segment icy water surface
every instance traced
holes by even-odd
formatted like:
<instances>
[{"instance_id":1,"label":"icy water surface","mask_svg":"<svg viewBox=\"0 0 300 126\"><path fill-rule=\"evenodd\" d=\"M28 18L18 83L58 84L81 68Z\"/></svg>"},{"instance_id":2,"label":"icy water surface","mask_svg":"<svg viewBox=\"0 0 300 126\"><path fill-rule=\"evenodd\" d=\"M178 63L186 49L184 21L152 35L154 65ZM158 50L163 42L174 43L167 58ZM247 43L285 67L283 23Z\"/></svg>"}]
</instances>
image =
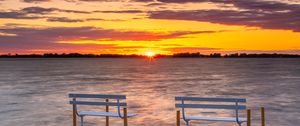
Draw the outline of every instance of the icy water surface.
<instances>
[{"instance_id":1,"label":"icy water surface","mask_svg":"<svg viewBox=\"0 0 300 126\"><path fill-rule=\"evenodd\" d=\"M157 59L150 61L146 59L124 58L116 58L112 59L108 58L90 59L0 59L0 126L72 126L72 107L68 103L68 98L67 94L71 92L84 93L115 94L123 94L127 95L128 108L130 113L139 113L138 117L128 119L130 126L175 126L175 117L174 96L227 97L236 97L247 98L247 104L248 108L252 109L254 115L253 120L254 126L259 126L259 106L265 106L266 110L267 126L300 126L300 59L179 59ZM232 126L236 123L217 123L201 121L191 121L192 126ZM104 118L92 118L86 118L85 126L99 126L104 125ZM225 111L213 113L190 110L195 114L219 114L219 116L231 116L232 112ZM118 119L111 119L111 126L118 126L122 125L122 120Z\"/></svg>"}]
</instances>

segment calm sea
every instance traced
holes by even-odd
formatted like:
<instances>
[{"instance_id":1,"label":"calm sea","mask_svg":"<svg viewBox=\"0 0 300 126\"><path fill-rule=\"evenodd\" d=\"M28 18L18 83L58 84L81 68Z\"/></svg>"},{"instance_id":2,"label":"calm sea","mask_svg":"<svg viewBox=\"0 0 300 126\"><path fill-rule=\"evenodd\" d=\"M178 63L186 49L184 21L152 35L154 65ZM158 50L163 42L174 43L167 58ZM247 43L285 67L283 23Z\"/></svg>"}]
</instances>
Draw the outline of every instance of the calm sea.
<instances>
[{"instance_id":1,"label":"calm sea","mask_svg":"<svg viewBox=\"0 0 300 126\"><path fill-rule=\"evenodd\" d=\"M122 94L127 95L128 108L130 113L136 113L140 116L128 119L130 126L175 126L175 119L174 96L226 97L230 97L247 98L247 104L248 108L252 109L254 126L259 126L259 107L264 106L266 109L267 126L300 126L300 59L179 59L156 59L150 60L146 59L124 58L116 58L112 59L108 58L92 59L0 59L0 126L72 126L72 106L68 104L68 93L74 92L79 93ZM104 118L87 117L85 121L86 126L104 125ZM237 125L234 123L219 123L200 121L193 121L190 123L194 126L208 125L229 126ZM220 111L211 113L192 110L190 111L195 114L202 114L233 115L232 111ZM123 122L119 119L111 119L111 126L120 126Z\"/></svg>"}]
</instances>

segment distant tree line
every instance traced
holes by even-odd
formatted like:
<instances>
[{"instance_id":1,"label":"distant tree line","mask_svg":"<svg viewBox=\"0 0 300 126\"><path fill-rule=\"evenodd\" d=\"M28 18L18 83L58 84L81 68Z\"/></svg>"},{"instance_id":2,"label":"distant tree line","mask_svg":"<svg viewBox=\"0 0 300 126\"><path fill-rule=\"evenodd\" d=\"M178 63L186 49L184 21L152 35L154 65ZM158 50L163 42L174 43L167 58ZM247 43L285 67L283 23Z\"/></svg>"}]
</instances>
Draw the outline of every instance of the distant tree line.
<instances>
[{"instance_id":1,"label":"distant tree line","mask_svg":"<svg viewBox=\"0 0 300 126\"><path fill-rule=\"evenodd\" d=\"M114 58L131 57L142 57L139 55L134 55L136 54L129 55L113 54L88 54L72 53L64 53L60 54L56 53L46 53L44 54L12 54L6 54L0 55L0 58L99 58Z\"/></svg>"},{"instance_id":2,"label":"distant tree line","mask_svg":"<svg viewBox=\"0 0 300 126\"><path fill-rule=\"evenodd\" d=\"M294 54L276 54L278 53L269 54L265 53L261 54L250 54L242 53L240 54L236 53L234 54L225 55L222 57L239 58L300 58L300 55Z\"/></svg>"},{"instance_id":3,"label":"distant tree line","mask_svg":"<svg viewBox=\"0 0 300 126\"><path fill-rule=\"evenodd\" d=\"M208 55L202 54L198 52L196 53L177 53L172 56L173 57L186 58L184 57L191 58L300 58L300 55L294 54L279 54L275 53L271 54L264 53L260 54L254 54L240 53L228 54L222 55L219 53L213 53Z\"/></svg>"},{"instance_id":4,"label":"distant tree line","mask_svg":"<svg viewBox=\"0 0 300 126\"><path fill-rule=\"evenodd\" d=\"M202 54L199 52L195 53L176 53L171 56L173 57L182 58L180 57L185 58L183 57L190 58L210 58L208 57L215 58L219 58L223 56L219 53L213 53L208 55Z\"/></svg>"},{"instance_id":5,"label":"distant tree line","mask_svg":"<svg viewBox=\"0 0 300 126\"><path fill-rule=\"evenodd\" d=\"M256 54L238 53L221 55L220 53L204 54L202 54L199 52L195 53L176 53L172 55L164 55L160 54L153 56L156 58L168 57L169 58L300 58L300 55L294 54L276 54L278 53L270 54L265 53L261 54ZM132 55L112 54L90 54L70 53L64 53L60 54L56 53L47 53L43 54L4 54L0 55L0 58L143 58L147 56L142 55L130 54Z\"/></svg>"}]
</instances>

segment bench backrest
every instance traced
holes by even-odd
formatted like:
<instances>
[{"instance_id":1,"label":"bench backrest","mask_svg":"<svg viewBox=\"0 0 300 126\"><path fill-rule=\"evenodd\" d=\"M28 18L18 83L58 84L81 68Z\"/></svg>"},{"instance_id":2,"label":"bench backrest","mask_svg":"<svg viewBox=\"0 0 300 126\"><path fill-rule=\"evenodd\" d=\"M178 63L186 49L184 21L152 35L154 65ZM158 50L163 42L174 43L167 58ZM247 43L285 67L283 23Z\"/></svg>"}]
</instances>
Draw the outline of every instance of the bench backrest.
<instances>
[{"instance_id":1,"label":"bench backrest","mask_svg":"<svg viewBox=\"0 0 300 126\"><path fill-rule=\"evenodd\" d=\"M96 94L75 94L71 93L70 95L69 93L69 98L73 98L72 99L70 102L70 104L77 105L89 105L106 106L119 106L117 107L123 106L127 106L127 103L125 102L120 102L120 100L126 99L126 96L124 95L112 95ZM112 101L106 102L92 101L88 100L90 101L83 100L85 101L81 100L81 99L84 99L82 98L92 98L109 99L114 99L118 101L114 102L110 102ZM78 99L76 98L80 98L80 99L80 100L76 100Z\"/></svg>"},{"instance_id":2,"label":"bench backrest","mask_svg":"<svg viewBox=\"0 0 300 126\"><path fill-rule=\"evenodd\" d=\"M239 105L239 103L245 103L246 101L246 99L238 98L210 98L192 97L175 97L175 101L181 101L180 103L176 103L175 106L177 108L196 108L213 109L228 109L241 110L245 110L246 108L246 106L244 105ZM219 102L220 104L194 104L186 104L185 101L193 101L210 102ZM221 104L223 102L230 102L235 103L231 105L225 104Z\"/></svg>"},{"instance_id":3,"label":"bench backrest","mask_svg":"<svg viewBox=\"0 0 300 126\"><path fill-rule=\"evenodd\" d=\"M176 108L181 108L182 110L182 114L183 118L187 123L185 112L185 108L192 108L211 109L228 109L235 110L235 114L236 122L240 125L241 123L239 117L239 110L244 110L246 109L246 105L240 105L240 103L246 103L246 99L240 98L212 98L194 97L175 97L175 101L180 101L180 103L177 103L175 104ZM194 104L188 103L186 105L185 101L202 102L206 102L204 103L192 103ZM231 103L233 104L230 104Z\"/></svg>"}]
</instances>

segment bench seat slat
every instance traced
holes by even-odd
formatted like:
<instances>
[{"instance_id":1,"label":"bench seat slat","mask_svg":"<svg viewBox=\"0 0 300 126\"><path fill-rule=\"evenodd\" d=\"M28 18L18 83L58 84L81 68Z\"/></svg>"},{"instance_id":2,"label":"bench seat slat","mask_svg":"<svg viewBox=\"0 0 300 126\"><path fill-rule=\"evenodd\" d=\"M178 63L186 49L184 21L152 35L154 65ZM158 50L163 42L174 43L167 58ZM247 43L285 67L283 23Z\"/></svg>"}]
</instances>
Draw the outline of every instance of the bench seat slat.
<instances>
[{"instance_id":1,"label":"bench seat slat","mask_svg":"<svg viewBox=\"0 0 300 126\"><path fill-rule=\"evenodd\" d=\"M124 95L111 95L97 94L69 94L69 97L72 98L97 98L112 99L126 99L126 96Z\"/></svg>"},{"instance_id":2,"label":"bench seat slat","mask_svg":"<svg viewBox=\"0 0 300 126\"><path fill-rule=\"evenodd\" d=\"M104 106L108 105L109 106L127 106L127 103L122 102L118 103L114 102L97 102L83 101L70 101L70 104L85 105L93 105Z\"/></svg>"},{"instance_id":3,"label":"bench seat slat","mask_svg":"<svg viewBox=\"0 0 300 126\"><path fill-rule=\"evenodd\" d=\"M174 105L178 108L201 108L216 109L237 109L242 110L246 109L246 106L242 105L236 105L238 106L234 105L224 105L208 104L176 104Z\"/></svg>"},{"instance_id":4,"label":"bench seat slat","mask_svg":"<svg viewBox=\"0 0 300 126\"><path fill-rule=\"evenodd\" d=\"M192 97L175 97L176 102L177 101L181 100L180 101L182 100L187 101L204 101L219 102L241 102L245 103L246 101L246 99L240 98L208 98Z\"/></svg>"},{"instance_id":5,"label":"bench seat slat","mask_svg":"<svg viewBox=\"0 0 300 126\"><path fill-rule=\"evenodd\" d=\"M187 115L186 120L199 120L214 121L219 121L232 122L236 122L236 118L234 117L214 117L200 116L188 116ZM247 119L245 118L239 118L239 122L247 122Z\"/></svg>"},{"instance_id":6,"label":"bench seat slat","mask_svg":"<svg viewBox=\"0 0 300 126\"><path fill-rule=\"evenodd\" d=\"M116 112L79 112L78 115L81 116L104 116L115 117L119 117L119 114ZM128 112L127 117L132 117L137 115L138 114L133 114L129 113Z\"/></svg>"}]
</instances>

